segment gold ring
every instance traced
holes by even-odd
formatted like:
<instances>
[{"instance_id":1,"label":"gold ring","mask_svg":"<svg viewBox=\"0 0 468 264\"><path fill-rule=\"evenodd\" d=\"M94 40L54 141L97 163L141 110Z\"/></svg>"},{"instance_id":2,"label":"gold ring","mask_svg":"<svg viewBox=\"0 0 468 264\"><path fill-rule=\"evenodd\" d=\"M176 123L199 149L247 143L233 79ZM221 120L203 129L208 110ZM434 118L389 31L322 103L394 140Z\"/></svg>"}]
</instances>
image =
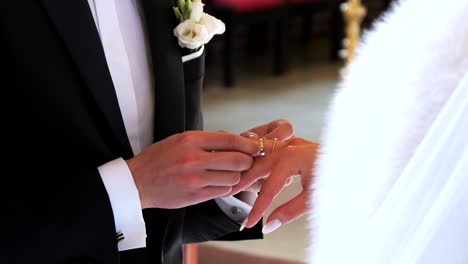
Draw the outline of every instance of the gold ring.
<instances>
[{"instance_id":1,"label":"gold ring","mask_svg":"<svg viewBox=\"0 0 468 264\"><path fill-rule=\"evenodd\" d=\"M276 138L273 139L272 154L274 152L278 141L278 139Z\"/></svg>"},{"instance_id":2,"label":"gold ring","mask_svg":"<svg viewBox=\"0 0 468 264\"><path fill-rule=\"evenodd\" d=\"M260 152L260 156L264 157L265 155L266 157L266 153L264 147L264 138L260 138L259 141Z\"/></svg>"}]
</instances>

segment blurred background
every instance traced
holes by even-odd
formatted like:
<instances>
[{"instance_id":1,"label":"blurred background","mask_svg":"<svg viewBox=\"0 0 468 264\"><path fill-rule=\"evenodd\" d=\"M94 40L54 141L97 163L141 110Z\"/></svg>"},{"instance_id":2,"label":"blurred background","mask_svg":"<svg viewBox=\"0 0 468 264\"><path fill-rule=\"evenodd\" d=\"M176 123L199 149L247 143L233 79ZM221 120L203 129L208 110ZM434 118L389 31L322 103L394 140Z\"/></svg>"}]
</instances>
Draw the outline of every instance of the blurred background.
<instances>
[{"instance_id":1,"label":"blurred background","mask_svg":"<svg viewBox=\"0 0 468 264\"><path fill-rule=\"evenodd\" d=\"M212 14L226 23L226 31L223 35L215 37L207 47L204 101L205 129L209 131L224 130L240 133L248 129L280 118L289 120L295 124L297 136L314 141L319 141L327 107L340 79L340 72L345 65L346 23L340 6L345 2L361 2L367 12L362 24L363 31L370 27L375 20L391 6L391 0L346 1L329 0L204 0L206 12ZM307 216L281 228L261 240L234 242L210 242L189 249L187 263L193 264L230 263L256 264L303 263L306 258L306 250L310 243L307 227ZM275 208L299 193L302 187L297 179L279 195L267 215Z\"/></svg>"}]
</instances>

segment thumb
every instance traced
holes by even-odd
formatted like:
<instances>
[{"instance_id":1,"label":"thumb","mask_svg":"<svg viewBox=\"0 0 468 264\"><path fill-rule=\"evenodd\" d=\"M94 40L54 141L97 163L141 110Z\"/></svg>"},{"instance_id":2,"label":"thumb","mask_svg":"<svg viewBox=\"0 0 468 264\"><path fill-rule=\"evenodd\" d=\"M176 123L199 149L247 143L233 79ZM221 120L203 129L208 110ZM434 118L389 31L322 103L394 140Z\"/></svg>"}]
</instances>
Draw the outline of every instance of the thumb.
<instances>
[{"instance_id":1,"label":"thumb","mask_svg":"<svg viewBox=\"0 0 468 264\"><path fill-rule=\"evenodd\" d=\"M283 120L278 120L273 122L269 124L268 132L263 136L268 139L272 139L276 138L280 141L285 141L290 139L294 137L294 127L289 121Z\"/></svg>"},{"instance_id":2,"label":"thumb","mask_svg":"<svg viewBox=\"0 0 468 264\"><path fill-rule=\"evenodd\" d=\"M252 139L253 140L258 140L260 138L258 134L254 132L250 131L246 131L248 132L244 132L240 134L241 136Z\"/></svg>"}]
</instances>

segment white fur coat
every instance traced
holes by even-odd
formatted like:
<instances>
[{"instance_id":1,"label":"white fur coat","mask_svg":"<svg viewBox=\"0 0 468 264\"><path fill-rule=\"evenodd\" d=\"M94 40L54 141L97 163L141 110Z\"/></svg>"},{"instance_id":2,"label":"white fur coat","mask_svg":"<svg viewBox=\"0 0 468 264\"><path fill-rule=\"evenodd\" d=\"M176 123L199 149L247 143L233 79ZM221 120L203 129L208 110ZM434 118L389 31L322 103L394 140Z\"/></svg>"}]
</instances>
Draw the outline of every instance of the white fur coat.
<instances>
[{"instance_id":1,"label":"white fur coat","mask_svg":"<svg viewBox=\"0 0 468 264\"><path fill-rule=\"evenodd\" d=\"M468 0L403 0L398 3L374 25L373 29L365 34L362 44L358 50L358 55L345 76L332 102L322 140L322 147L316 170L316 179L313 186L312 211L310 217L311 231L310 264L336 264L361 263L356 259L350 259L344 252L354 245L351 233L358 226L366 222L379 206L387 193L398 178L414 152L446 101L468 70Z\"/></svg>"}]
</instances>

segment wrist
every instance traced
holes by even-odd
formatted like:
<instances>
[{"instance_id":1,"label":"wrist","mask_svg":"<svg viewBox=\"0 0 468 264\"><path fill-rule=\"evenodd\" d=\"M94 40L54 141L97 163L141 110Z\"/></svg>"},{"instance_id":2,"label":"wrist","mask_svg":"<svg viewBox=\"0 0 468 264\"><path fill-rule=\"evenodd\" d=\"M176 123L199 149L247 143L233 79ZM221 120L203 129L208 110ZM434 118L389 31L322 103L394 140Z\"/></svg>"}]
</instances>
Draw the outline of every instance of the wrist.
<instances>
[{"instance_id":1,"label":"wrist","mask_svg":"<svg viewBox=\"0 0 468 264\"><path fill-rule=\"evenodd\" d=\"M130 171L136 186L139 196L142 210L143 209L149 208L151 207L146 195L145 196L144 185L142 179L142 166L140 166L140 162L135 157L128 160L126 160L127 165Z\"/></svg>"}]
</instances>

